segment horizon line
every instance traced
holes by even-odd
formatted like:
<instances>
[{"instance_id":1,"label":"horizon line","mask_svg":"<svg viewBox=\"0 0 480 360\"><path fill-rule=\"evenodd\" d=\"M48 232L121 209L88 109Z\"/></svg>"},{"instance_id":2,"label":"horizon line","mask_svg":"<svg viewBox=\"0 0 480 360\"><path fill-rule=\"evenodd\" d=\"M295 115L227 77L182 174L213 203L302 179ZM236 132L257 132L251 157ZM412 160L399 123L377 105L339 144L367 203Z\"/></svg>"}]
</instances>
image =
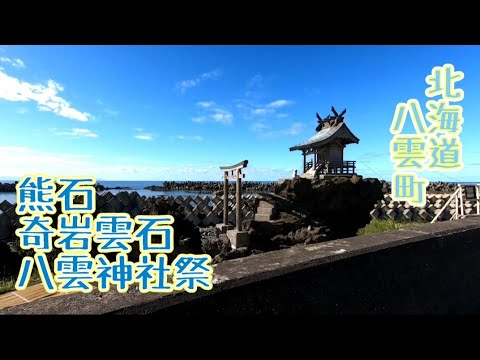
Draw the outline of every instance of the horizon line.
<instances>
[{"instance_id":1,"label":"horizon line","mask_svg":"<svg viewBox=\"0 0 480 360\"><path fill-rule=\"evenodd\" d=\"M207 180L177 180L173 179L169 180L114 180L100 179L96 179L97 183L104 182L166 182L164 181L173 182L223 182L223 179ZM439 182L446 183L473 183L480 184L480 179L477 181L473 180L469 181L458 181L436 180L428 180L430 184ZM276 180L250 180L242 179L242 182L277 182L281 180L290 180L293 178L280 178ZM6 179L0 179L0 183L10 182L15 181L19 181L19 178L8 178ZM380 181L384 181L391 184L391 180L382 179L377 177L366 177L362 176L363 179L370 179L374 178ZM234 181L233 179L228 181Z\"/></svg>"}]
</instances>

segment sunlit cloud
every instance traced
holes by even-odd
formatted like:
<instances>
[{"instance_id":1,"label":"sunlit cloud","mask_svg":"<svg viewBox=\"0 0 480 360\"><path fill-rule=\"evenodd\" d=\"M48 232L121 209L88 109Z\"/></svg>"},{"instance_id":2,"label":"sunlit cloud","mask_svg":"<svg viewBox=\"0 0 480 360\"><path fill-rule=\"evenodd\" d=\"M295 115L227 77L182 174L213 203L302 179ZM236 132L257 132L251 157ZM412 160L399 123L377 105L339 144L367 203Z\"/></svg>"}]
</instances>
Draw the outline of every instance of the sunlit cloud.
<instances>
[{"instance_id":1,"label":"sunlit cloud","mask_svg":"<svg viewBox=\"0 0 480 360\"><path fill-rule=\"evenodd\" d=\"M63 86L52 80L48 80L47 85L29 83L8 75L4 71L0 71L0 98L9 101L18 102L25 102L32 101L36 103L40 111L53 112L59 116L75 120L84 122L88 121L91 117L90 113L80 111L72 107L68 101L57 95L64 90Z\"/></svg>"},{"instance_id":2,"label":"sunlit cloud","mask_svg":"<svg viewBox=\"0 0 480 360\"><path fill-rule=\"evenodd\" d=\"M186 80L181 81L177 83L176 88L176 89L182 93L185 93L187 90L197 86L201 83L207 80L218 79L221 75L221 71L217 69L202 74L192 79Z\"/></svg>"}]
</instances>

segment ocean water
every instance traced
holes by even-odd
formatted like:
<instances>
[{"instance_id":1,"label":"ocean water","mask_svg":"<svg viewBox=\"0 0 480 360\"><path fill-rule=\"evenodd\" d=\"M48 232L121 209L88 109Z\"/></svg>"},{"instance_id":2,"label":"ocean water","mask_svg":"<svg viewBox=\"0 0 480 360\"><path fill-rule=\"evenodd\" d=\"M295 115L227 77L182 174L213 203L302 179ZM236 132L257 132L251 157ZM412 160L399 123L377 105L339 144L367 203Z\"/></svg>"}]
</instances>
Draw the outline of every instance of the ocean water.
<instances>
[{"instance_id":1,"label":"ocean water","mask_svg":"<svg viewBox=\"0 0 480 360\"><path fill-rule=\"evenodd\" d=\"M175 197L180 196L214 195L210 192L167 191L154 191L143 189L147 186L162 186L165 181L98 181L98 183L106 187L112 188L119 187L127 187L131 190L109 190L112 194L116 194L122 191L130 192L135 191L141 196L145 196L149 197L154 196L171 196ZM0 192L0 203L5 200L6 200L12 204L16 202L16 193L14 192L4 193L6 192ZM9 180L0 180L1 183L12 183L15 181ZM258 181L262 183L272 183L272 181ZM105 192L103 192L98 192L99 195ZM179 183L183 181L175 181Z\"/></svg>"}]
</instances>

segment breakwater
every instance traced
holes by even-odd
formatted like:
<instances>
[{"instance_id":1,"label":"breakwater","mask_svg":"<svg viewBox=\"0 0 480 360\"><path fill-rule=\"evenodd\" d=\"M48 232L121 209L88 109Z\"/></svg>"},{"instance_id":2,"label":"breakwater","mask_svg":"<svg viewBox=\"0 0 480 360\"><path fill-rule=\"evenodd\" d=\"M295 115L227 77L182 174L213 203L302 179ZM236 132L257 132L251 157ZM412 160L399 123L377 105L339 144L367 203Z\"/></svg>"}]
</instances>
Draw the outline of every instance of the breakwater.
<instances>
[{"instance_id":1,"label":"breakwater","mask_svg":"<svg viewBox=\"0 0 480 360\"><path fill-rule=\"evenodd\" d=\"M442 212L442 209L451 196L451 193L439 193L433 194L429 193L425 205L420 207L411 205L404 201L394 201L390 194L385 194L383 199L379 200L375 205L370 214L373 219L385 220L389 219L402 222L409 221L431 221L434 217L440 213L437 221L450 220L455 214L455 201L452 201ZM476 200L467 200L463 202L464 214L469 215L477 213L477 204Z\"/></svg>"},{"instance_id":2,"label":"breakwater","mask_svg":"<svg viewBox=\"0 0 480 360\"><path fill-rule=\"evenodd\" d=\"M16 187L16 183L1 183L0 181L0 192L15 192L16 190L15 185Z\"/></svg>"},{"instance_id":3,"label":"breakwater","mask_svg":"<svg viewBox=\"0 0 480 360\"><path fill-rule=\"evenodd\" d=\"M456 189L458 185L459 184L453 183L449 183L438 181L440 182L433 182L428 184L426 190L427 193L436 194L442 194L453 193ZM381 180L383 194L390 194L391 192L391 184L384 180Z\"/></svg>"},{"instance_id":4,"label":"breakwater","mask_svg":"<svg viewBox=\"0 0 480 360\"><path fill-rule=\"evenodd\" d=\"M187 181L183 182L165 181L162 186L154 185L144 187L146 190L157 191L179 191L212 192L218 194L223 193L223 189L224 185L223 182L201 181ZM259 191L266 192L273 192L276 184L273 182L269 183L248 181L242 181L242 192L255 192ZM236 183L229 183L229 192L234 192L236 187Z\"/></svg>"}]
</instances>

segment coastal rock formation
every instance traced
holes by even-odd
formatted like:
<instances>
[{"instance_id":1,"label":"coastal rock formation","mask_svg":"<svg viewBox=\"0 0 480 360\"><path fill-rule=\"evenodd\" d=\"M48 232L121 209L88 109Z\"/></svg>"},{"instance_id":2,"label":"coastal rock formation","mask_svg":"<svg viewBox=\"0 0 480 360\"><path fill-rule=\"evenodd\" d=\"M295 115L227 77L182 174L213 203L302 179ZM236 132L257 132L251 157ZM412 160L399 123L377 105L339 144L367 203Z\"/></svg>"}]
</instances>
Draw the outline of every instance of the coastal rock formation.
<instances>
[{"instance_id":1,"label":"coastal rock formation","mask_svg":"<svg viewBox=\"0 0 480 360\"><path fill-rule=\"evenodd\" d=\"M314 182L300 177L285 181L276 187L275 193L292 201L295 207L307 213L310 218L321 222L331 230L331 237L336 238L354 236L358 230L371 221L370 212L378 200L383 199L382 185L378 179L365 179L355 176L351 178L340 177Z\"/></svg>"},{"instance_id":2,"label":"coastal rock formation","mask_svg":"<svg viewBox=\"0 0 480 360\"><path fill-rule=\"evenodd\" d=\"M97 183L95 186L96 191L105 191L106 189L106 187L101 184Z\"/></svg>"},{"instance_id":3,"label":"coastal rock formation","mask_svg":"<svg viewBox=\"0 0 480 360\"><path fill-rule=\"evenodd\" d=\"M257 221L250 219L243 221L243 230L248 231L250 239L250 246L247 248L240 248L233 250L225 234L218 234L214 227L206 228L201 230L202 236L203 251L213 257L214 263L218 263L227 260L259 253L276 250L302 244L310 244L330 240L330 230L327 226L323 226L300 211L295 210L293 202L263 193L257 201L257 206L260 199L268 199L275 202L278 213L274 221Z\"/></svg>"},{"instance_id":4,"label":"coastal rock formation","mask_svg":"<svg viewBox=\"0 0 480 360\"><path fill-rule=\"evenodd\" d=\"M221 253L228 253L231 249L230 242L226 236L219 235L215 227L211 226L206 228L200 228L201 235L202 239L202 249L204 253L209 254L213 259L217 255Z\"/></svg>"}]
</instances>

